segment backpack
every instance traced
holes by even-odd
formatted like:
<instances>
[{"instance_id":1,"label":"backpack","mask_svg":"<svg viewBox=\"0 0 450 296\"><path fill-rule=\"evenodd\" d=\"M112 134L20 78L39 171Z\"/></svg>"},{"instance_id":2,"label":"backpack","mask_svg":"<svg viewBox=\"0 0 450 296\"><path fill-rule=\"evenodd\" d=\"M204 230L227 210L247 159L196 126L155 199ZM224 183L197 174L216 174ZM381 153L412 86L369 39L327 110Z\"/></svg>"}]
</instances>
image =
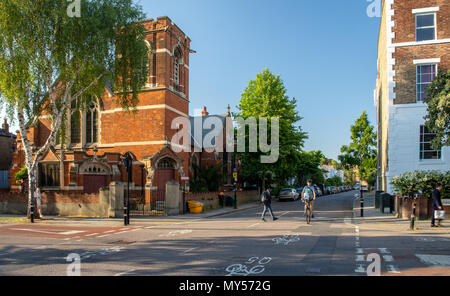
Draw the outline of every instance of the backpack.
<instances>
[{"instance_id":1,"label":"backpack","mask_svg":"<svg viewBox=\"0 0 450 296\"><path fill-rule=\"evenodd\" d=\"M307 200L305 199L312 200L314 198L314 194L311 188L305 187L303 195L303 199L304 199Z\"/></svg>"},{"instance_id":2,"label":"backpack","mask_svg":"<svg viewBox=\"0 0 450 296\"><path fill-rule=\"evenodd\" d=\"M264 191L261 197L261 202L264 203L268 200L267 196L267 192L265 191Z\"/></svg>"}]
</instances>

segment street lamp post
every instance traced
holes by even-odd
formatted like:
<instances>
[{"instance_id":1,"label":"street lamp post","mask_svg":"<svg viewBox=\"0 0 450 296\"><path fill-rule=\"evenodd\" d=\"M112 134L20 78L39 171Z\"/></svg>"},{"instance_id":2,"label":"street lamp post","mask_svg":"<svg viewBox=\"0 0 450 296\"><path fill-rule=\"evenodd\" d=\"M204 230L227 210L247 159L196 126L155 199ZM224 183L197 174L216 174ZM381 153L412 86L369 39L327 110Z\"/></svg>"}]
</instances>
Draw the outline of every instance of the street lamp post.
<instances>
[{"instance_id":1,"label":"street lamp post","mask_svg":"<svg viewBox=\"0 0 450 296\"><path fill-rule=\"evenodd\" d=\"M130 154L126 153L125 155L121 157L122 159L127 172L127 196L124 200L124 224L125 226L129 225L130 221L130 192L130 185L132 174L132 158Z\"/></svg>"},{"instance_id":2,"label":"street lamp post","mask_svg":"<svg viewBox=\"0 0 450 296\"><path fill-rule=\"evenodd\" d=\"M364 199L363 194L362 183L360 183L360 211L361 209L360 213L361 217L364 217Z\"/></svg>"}]
</instances>

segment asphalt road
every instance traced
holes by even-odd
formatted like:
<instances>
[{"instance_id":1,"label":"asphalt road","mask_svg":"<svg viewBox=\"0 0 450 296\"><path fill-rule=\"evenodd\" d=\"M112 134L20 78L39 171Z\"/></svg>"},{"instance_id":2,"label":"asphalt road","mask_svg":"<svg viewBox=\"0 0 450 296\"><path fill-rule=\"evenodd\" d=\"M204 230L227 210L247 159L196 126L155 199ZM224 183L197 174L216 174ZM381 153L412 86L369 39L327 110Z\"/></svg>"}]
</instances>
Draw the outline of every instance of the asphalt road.
<instances>
[{"instance_id":1,"label":"asphalt road","mask_svg":"<svg viewBox=\"0 0 450 296\"><path fill-rule=\"evenodd\" d=\"M273 202L273 209L279 220L271 221L270 216L266 216L267 223L260 220L262 207L206 219L185 219L173 218L155 219L150 222L132 221L132 227L122 227L118 221L117 225L37 224L0 224L0 275L67 275L67 270L74 270L67 259L70 253L80 257L80 275L89 276L95 275L110 276L156 275L197 276L252 275L273 276L336 275L367 275L367 256L379 255L381 259L381 274L386 275L402 275L415 270L426 274L432 266L435 270L449 271L450 265L435 266L434 261L446 262L450 256L450 238L444 236L428 237L428 241L411 235L360 228L353 217L353 191L330 196L320 197L316 202L316 216L311 225L306 225L301 202Z\"/></svg>"}]
</instances>

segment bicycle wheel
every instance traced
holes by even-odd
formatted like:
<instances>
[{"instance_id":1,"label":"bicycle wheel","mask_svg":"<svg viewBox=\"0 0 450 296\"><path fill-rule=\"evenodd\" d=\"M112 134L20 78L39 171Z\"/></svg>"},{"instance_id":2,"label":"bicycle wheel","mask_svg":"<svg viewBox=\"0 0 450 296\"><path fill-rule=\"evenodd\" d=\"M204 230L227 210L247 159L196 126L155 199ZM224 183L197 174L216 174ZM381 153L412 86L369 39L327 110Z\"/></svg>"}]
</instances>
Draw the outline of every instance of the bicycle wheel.
<instances>
[{"instance_id":1,"label":"bicycle wheel","mask_svg":"<svg viewBox=\"0 0 450 296\"><path fill-rule=\"evenodd\" d=\"M307 224L310 224L311 220L311 211L309 207L309 205L306 211L306 220Z\"/></svg>"}]
</instances>

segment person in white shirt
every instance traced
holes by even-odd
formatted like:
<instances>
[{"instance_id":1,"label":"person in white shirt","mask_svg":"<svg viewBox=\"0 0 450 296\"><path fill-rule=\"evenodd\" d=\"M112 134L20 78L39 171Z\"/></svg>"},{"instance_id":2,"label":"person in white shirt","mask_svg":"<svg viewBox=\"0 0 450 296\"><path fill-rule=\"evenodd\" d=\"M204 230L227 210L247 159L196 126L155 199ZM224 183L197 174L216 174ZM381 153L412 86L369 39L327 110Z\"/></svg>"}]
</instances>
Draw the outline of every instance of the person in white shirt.
<instances>
[{"instance_id":1,"label":"person in white shirt","mask_svg":"<svg viewBox=\"0 0 450 296\"><path fill-rule=\"evenodd\" d=\"M41 188L37 188L34 194L35 202L36 200L36 205L37 213L39 214L39 218L43 218L44 216L43 217L41 209L42 201L42 195L40 189Z\"/></svg>"}]
</instances>

